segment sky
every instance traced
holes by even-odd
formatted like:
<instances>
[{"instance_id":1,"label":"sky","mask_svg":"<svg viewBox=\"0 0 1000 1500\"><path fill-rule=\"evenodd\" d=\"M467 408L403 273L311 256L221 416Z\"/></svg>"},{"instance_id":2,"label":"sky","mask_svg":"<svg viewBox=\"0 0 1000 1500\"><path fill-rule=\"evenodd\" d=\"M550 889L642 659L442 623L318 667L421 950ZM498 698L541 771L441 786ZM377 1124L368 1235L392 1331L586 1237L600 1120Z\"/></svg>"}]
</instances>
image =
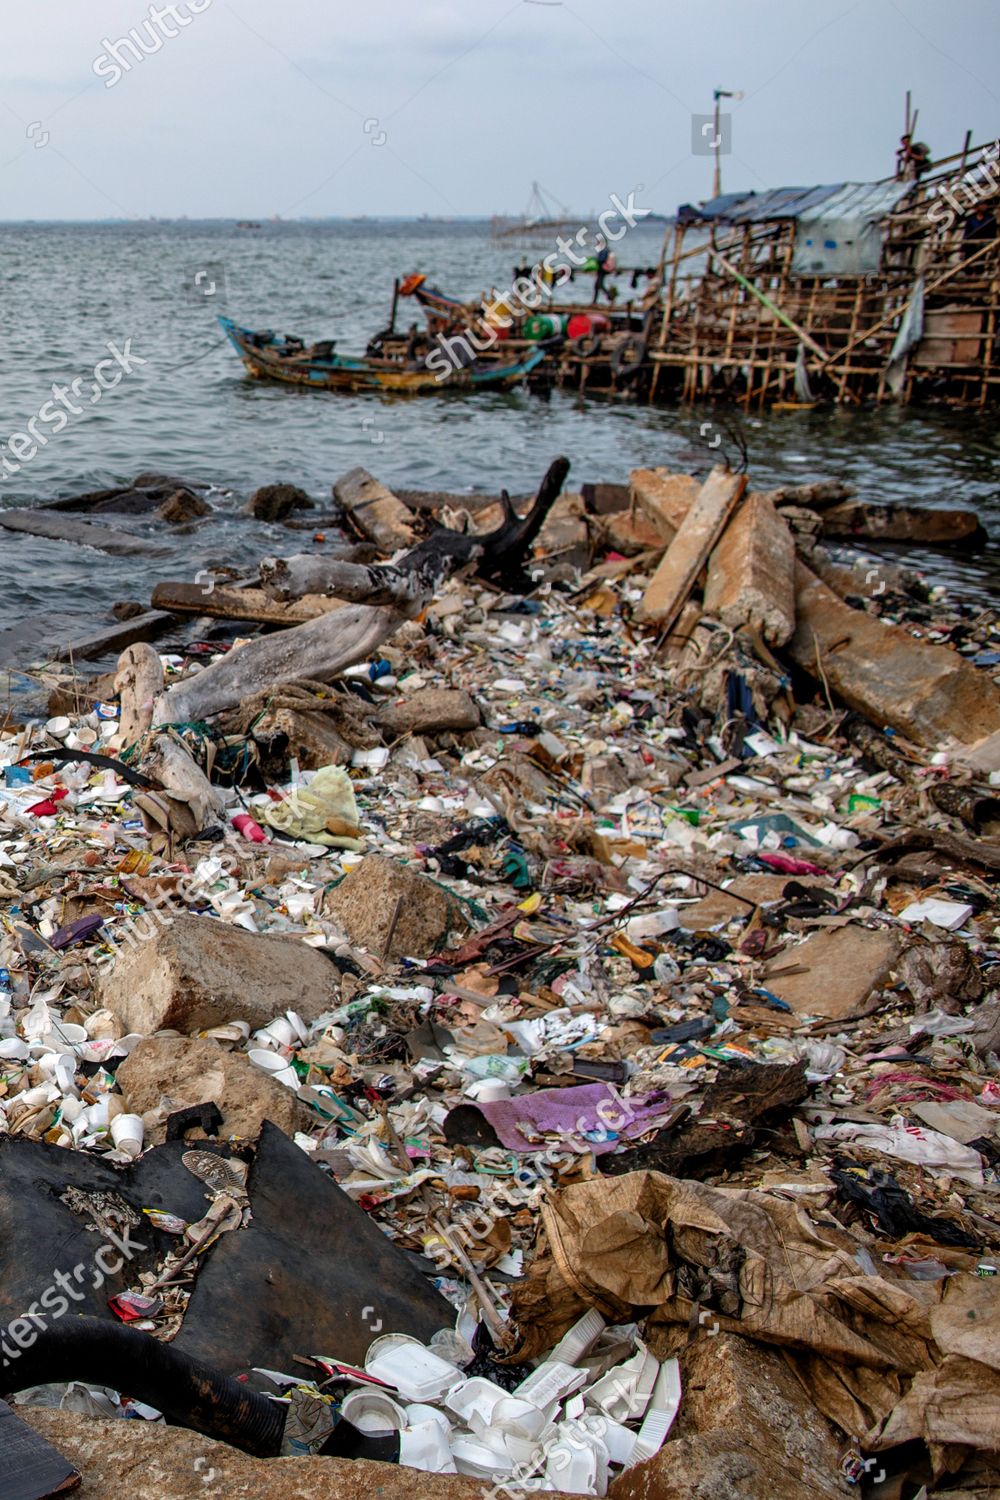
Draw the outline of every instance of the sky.
<instances>
[{"instance_id":1,"label":"sky","mask_svg":"<svg viewBox=\"0 0 1000 1500\"><path fill-rule=\"evenodd\" d=\"M919 110L917 133L938 157L959 150L967 127L978 145L1000 134L1000 7L995 0L613 0L219 0L174 0L173 8L143 0L7 0L1 31L0 219L56 219L490 215L524 211L535 180L571 214L600 211L613 193L664 214L711 195L712 163L701 127L711 113L713 88L742 91L744 98L726 103L732 139L721 163L725 190L873 179L892 173L908 87ZM149 55L115 45L137 27Z\"/></svg>"}]
</instances>

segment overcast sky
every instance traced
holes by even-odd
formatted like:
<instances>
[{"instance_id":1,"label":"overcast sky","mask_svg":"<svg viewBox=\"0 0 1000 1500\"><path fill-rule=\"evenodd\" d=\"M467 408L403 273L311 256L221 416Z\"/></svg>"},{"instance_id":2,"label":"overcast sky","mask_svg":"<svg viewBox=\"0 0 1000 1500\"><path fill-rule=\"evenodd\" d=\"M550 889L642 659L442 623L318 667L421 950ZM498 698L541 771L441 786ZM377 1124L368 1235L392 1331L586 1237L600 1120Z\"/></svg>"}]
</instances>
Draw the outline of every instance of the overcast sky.
<instances>
[{"instance_id":1,"label":"overcast sky","mask_svg":"<svg viewBox=\"0 0 1000 1500\"><path fill-rule=\"evenodd\" d=\"M664 213L710 194L711 161L692 152L692 114L711 112L714 86L746 93L732 108L732 153L723 159L724 188L752 188L878 178L891 172L908 86L919 108L918 135L940 156L959 149L967 126L979 143L1000 132L1000 5L994 0L611 0L175 0L183 28L169 15L144 38L160 50L119 72L104 50L150 17L148 0L5 0L3 26L0 174L3 219L483 214L524 209L534 179L571 210L590 211L642 184L637 201Z\"/></svg>"}]
</instances>

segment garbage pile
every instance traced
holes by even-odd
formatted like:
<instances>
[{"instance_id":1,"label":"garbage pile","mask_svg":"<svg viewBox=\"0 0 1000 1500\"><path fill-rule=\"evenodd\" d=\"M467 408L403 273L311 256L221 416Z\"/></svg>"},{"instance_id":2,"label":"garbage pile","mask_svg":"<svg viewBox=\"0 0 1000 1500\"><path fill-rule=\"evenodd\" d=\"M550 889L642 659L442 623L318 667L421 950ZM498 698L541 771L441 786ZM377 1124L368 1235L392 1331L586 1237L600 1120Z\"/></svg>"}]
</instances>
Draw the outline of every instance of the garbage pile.
<instances>
[{"instance_id":1,"label":"garbage pile","mask_svg":"<svg viewBox=\"0 0 1000 1500\"><path fill-rule=\"evenodd\" d=\"M324 567L349 602L248 638L219 625L167 652L132 644L113 673L86 683L49 671L50 716L0 733L0 1218L0 1319L13 1409L172 1421L256 1454L325 1462L371 1458L471 1480L491 1495L537 1489L591 1495L985 1495L1000 1482L1000 1077L1000 752L1000 625L895 570L836 562L820 543L823 496L745 495L746 478L717 468L706 482L636 470L626 507L550 494L532 535L507 502L384 566L324 562L323 549L261 569L272 610L295 575ZM385 553L413 542L422 516L367 477L340 488ZM521 553L469 544L494 518ZM211 1411L184 1395L209 1371ZM276 674L230 700L261 660ZM83 1439L39 1421L64 1453ZM220 705L204 716L173 713L176 704Z\"/></svg>"}]
</instances>

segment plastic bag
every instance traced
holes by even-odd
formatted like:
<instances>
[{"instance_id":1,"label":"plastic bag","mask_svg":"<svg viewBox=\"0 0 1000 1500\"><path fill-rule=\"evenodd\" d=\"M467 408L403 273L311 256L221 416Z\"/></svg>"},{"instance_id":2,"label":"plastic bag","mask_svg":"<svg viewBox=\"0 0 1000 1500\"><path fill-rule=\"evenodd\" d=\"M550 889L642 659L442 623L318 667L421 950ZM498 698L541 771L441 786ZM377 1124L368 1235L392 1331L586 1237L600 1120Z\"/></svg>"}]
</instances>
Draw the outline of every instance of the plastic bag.
<instances>
[{"instance_id":1,"label":"plastic bag","mask_svg":"<svg viewBox=\"0 0 1000 1500\"><path fill-rule=\"evenodd\" d=\"M363 840L360 835L359 816L352 783L346 770L339 766L326 766L317 771L309 783L295 788L289 797L264 811L264 819L269 825L289 837L317 844L357 851L363 848Z\"/></svg>"}]
</instances>

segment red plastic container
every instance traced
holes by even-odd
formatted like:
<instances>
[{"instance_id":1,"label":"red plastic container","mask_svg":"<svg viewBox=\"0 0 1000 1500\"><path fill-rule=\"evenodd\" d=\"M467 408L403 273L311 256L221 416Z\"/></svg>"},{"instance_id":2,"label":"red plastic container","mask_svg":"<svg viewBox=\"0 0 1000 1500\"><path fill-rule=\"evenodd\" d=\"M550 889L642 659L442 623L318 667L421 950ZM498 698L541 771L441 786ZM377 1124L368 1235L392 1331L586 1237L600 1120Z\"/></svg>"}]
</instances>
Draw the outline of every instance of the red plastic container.
<instances>
[{"instance_id":1,"label":"red plastic container","mask_svg":"<svg viewBox=\"0 0 1000 1500\"><path fill-rule=\"evenodd\" d=\"M567 336L572 340L583 338L595 333L606 332L610 326L609 318L599 314L588 314L578 313L569 318L566 329Z\"/></svg>"}]
</instances>

